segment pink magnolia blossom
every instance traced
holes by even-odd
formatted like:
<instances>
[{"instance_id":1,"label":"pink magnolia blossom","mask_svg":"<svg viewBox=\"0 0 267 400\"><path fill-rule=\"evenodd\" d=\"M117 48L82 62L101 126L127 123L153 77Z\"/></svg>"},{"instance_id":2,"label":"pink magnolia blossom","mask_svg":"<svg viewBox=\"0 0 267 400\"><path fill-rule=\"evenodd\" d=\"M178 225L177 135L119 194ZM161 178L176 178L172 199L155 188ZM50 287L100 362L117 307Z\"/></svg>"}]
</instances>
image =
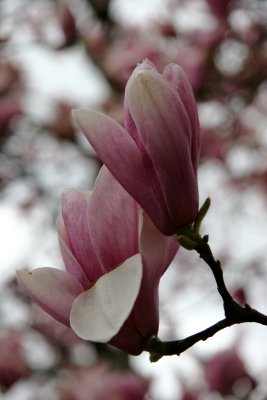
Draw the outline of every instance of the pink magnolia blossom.
<instances>
[{"instance_id":1,"label":"pink magnolia blossom","mask_svg":"<svg viewBox=\"0 0 267 400\"><path fill-rule=\"evenodd\" d=\"M57 222L57 226L62 255L67 272L52 268L38 268L31 272L17 271L18 281L35 302L53 317L67 326L71 326L75 333L83 339L100 342L109 342L115 346L131 354L138 354L143 350L146 339L157 334L159 321L158 308L158 290L159 280L177 252L178 246L175 237L167 237L160 233L146 215L140 219L140 208L131 196L124 190L104 166L98 177L93 191L85 193L70 189L64 193L62 199L62 213Z\"/></svg>"},{"instance_id":2,"label":"pink magnolia blossom","mask_svg":"<svg viewBox=\"0 0 267 400\"><path fill-rule=\"evenodd\" d=\"M127 83L125 91L124 116L124 128L106 115L98 112L87 110L73 110L73 117L95 150L99 157L125 189L129 192L147 213L161 232L168 235L173 234L179 228L190 223L195 219L198 209L198 197L197 170L199 158L200 140L200 131L197 111L192 89L181 67L175 64L171 64L165 67L162 74L158 72L152 63L146 60L135 69Z\"/></svg>"}]
</instances>

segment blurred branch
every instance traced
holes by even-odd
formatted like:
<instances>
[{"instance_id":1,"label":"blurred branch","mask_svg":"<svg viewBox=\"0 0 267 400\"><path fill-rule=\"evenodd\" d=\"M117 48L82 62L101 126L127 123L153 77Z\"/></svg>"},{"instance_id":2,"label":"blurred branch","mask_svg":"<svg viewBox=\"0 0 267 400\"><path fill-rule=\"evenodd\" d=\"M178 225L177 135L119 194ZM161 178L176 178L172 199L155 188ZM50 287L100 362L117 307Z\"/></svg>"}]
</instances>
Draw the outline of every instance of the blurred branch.
<instances>
[{"instance_id":1,"label":"blurred branch","mask_svg":"<svg viewBox=\"0 0 267 400\"><path fill-rule=\"evenodd\" d=\"M98 19L104 22L110 23L111 22L109 14L109 10L110 0L88 0L86 1L90 4L94 11Z\"/></svg>"}]
</instances>

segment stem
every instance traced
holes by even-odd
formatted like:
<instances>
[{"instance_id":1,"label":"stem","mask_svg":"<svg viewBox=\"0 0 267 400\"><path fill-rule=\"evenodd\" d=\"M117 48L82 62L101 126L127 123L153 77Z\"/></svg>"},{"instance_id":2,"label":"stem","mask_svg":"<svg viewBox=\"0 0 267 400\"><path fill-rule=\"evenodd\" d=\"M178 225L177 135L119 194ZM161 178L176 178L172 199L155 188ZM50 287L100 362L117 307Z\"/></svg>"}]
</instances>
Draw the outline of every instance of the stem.
<instances>
[{"instance_id":1,"label":"stem","mask_svg":"<svg viewBox=\"0 0 267 400\"><path fill-rule=\"evenodd\" d=\"M200 341L204 341L213 336L220 331L224 329L233 325L248 322L255 322L267 326L267 316L257 311L247 305L244 307L240 306L239 312L235 315L230 316L232 317L227 317L202 331L192 335L184 339L172 341L166 341L164 342L159 339L155 337L150 338L146 345L145 350L150 352L150 357L151 361L156 361L163 356L177 355L178 356L189 348L195 344Z\"/></svg>"},{"instance_id":2,"label":"stem","mask_svg":"<svg viewBox=\"0 0 267 400\"><path fill-rule=\"evenodd\" d=\"M201 235L189 229L182 231L183 236L177 236L183 239L186 245L193 245L193 247L210 268L216 282L218 291L223 301L224 310L225 314L225 318L202 331L192 335L184 339L172 341L162 341L156 337L152 337L146 342L145 349L146 351L150 352L150 360L153 362L158 361L162 356L171 355L179 355L198 342L206 340L225 328L237 324L248 322L254 322L267 326L267 316L252 308L247 304L243 307L236 302L235 301L230 294L225 284L220 261L216 260L215 259L208 243L208 236L201 237Z\"/></svg>"},{"instance_id":3,"label":"stem","mask_svg":"<svg viewBox=\"0 0 267 400\"><path fill-rule=\"evenodd\" d=\"M199 255L206 263L210 268L212 272L215 279L217 285L217 289L221 297L222 297L225 314L226 317L231 316L233 311L239 311L240 305L234 301L227 288L224 281L223 272L220 261L214 259L212 252L208 243L208 236L203 236L205 237L200 237L198 241L195 249Z\"/></svg>"}]
</instances>

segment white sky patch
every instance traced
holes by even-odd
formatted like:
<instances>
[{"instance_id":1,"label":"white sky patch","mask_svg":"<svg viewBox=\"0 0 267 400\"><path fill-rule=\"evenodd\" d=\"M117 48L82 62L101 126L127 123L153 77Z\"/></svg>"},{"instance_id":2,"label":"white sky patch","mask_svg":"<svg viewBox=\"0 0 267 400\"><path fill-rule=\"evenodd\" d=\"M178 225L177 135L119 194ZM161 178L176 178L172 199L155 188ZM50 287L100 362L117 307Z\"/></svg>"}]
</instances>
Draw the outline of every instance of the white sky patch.
<instances>
[{"instance_id":1,"label":"white sky patch","mask_svg":"<svg viewBox=\"0 0 267 400\"><path fill-rule=\"evenodd\" d=\"M262 165L262 161L259 155L259 151L249 149L245 146L240 145L231 149L227 155L227 164L232 172L233 176L237 177L240 176L240 177L248 175L254 171L260 169Z\"/></svg>"},{"instance_id":2,"label":"white sky patch","mask_svg":"<svg viewBox=\"0 0 267 400\"><path fill-rule=\"evenodd\" d=\"M68 50L61 51L54 51L35 45L28 45L25 50L14 57L14 60L23 68L29 87L33 92L37 92L39 96L51 97L55 99L66 99L72 102L79 102L82 107L91 104L97 104L106 98L109 89L102 75L90 60L81 47L74 47Z\"/></svg>"},{"instance_id":3,"label":"white sky patch","mask_svg":"<svg viewBox=\"0 0 267 400\"><path fill-rule=\"evenodd\" d=\"M249 54L249 47L243 43L237 40L233 39L228 39L223 42L220 46L218 50L217 56L215 58L215 62L218 68L226 75L235 75L241 72L248 58Z\"/></svg>"},{"instance_id":4,"label":"white sky patch","mask_svg":"<svg viewBox=\"0 0 267 400\"><path fill-rule=\"evenodd\" d=\"M190 0L192 1L185 2L181 8L177 7L175 14L174 13L176 23L178 30L186 33L199 30L199 29L203 30L203 27L207 31L212 30L216 27L217 23L210 13L207 12L207 5L201 0Z\"/></svg>"},{"instance_id":5,"label":"white sky patch","mask_svg":"<svg viewBox=\"0 0 267 400\"><path fill-rule=\"evenodd\" d=\"M200 121L202 127L211 128L219 127L224 126L228 123L229 124L231 116L230 116L225 107L221 102L212 100L214 101L201 102L203 103L198 104L198 109Z\"/></svg>"},{"instance_id":6,"label":"white sky patch","mask_svg":"<svg viewBox=\"0 0 267 400\"><path fill-rule=\"evenodd\" d=\"M17 209L10 207L10 204L6 203L2 203L0 209L0 241L1 245L0 260L1 275L8 273L10 274L12 267L12 272L14 272L14 266L24 258L29 252L29 242L31 241L32 233L32 226L23 218L21 216Z\"/></svg>"},{"instance_id":7,"label":"white sky patch","mask_svg":"<svg viewBox=\"0 0 267 400\"><path fill-rule=\"evenodd\" d=\"M168 0L114 0L111 4L111 13L115 15L116 19L117 19L123 24L128 26L131 25L133 26L142 24L143 21L147 25L148 21L152 21L157 20L160 15L164 20L164 16L167 16L167 6Z\"/></svg>"}]
</instances>

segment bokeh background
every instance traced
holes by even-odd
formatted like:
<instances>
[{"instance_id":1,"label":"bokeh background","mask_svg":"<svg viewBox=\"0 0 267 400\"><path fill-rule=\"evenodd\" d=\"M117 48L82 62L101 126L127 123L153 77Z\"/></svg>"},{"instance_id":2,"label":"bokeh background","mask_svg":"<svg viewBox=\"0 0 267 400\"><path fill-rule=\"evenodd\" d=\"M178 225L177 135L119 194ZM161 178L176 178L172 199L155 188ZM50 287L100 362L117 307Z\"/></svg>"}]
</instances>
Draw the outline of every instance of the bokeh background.
<instances>
[{"instance_id":1,"label":"bokeh background","mask_svg":"<svg viewBox=\"0 0 267 400\"><path fill-rule=\"evenodd\" d=\"M251 324L235 326L194 347L179 357L166 357L152 365L146 352L138 357L130 357L108 346L84 342L32 304L16 284L15 269L31 269L42 266L63 267L54 226L60 207L60 195L66 188L91 189L100 164L90 146L71 122L70 110L81 106L104 111L122 124L122 101L125 84L134 67L145 58L149 58L160 70L170 62L179 63L185 70L194 89L200 115L202 144L199 183L201 202L209 195L213 203L203 226L203 232L210 234L210 242L215 254L222 262L227 284L231 292L240 303L247 303L267 314L267 37L267 2L263 0L126 0L0 0L0 321L0 400L208 400L233 399L267 400L267 327ZM161 309L160 337L165 340L182 338L205 328L223 317L222 305L209 270L195 255L182 249L163 278L160 291Z\"/></svg>"}]
</instances>

